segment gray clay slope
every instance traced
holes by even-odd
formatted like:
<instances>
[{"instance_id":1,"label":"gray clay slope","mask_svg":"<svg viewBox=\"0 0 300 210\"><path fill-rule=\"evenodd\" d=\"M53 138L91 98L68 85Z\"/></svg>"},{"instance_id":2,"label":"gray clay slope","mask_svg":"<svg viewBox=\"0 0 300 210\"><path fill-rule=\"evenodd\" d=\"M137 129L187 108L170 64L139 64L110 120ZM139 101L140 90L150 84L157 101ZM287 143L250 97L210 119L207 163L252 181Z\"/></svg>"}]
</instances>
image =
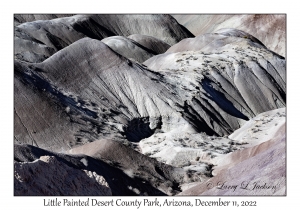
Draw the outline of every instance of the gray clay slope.
<instances>
[{"instance_id":1,"label":"gray clay slope","mask_svg":"<svg viewBox=\"0 0 300 210\"><path fill-rule=\"evenodd\" d=\"M85 176L92 176L98 183L109 186L113 195L174 195L182 191L187 194L193 192L188 190L194 184L201 184L214 175L214 164L222 165L218 160L231 154L227 160L234 166L238 163L229 159L237 155L241 157L245 148L251 151L258 147L267 152L261 154L261 158L266 158L273 148L256 145L269 140L262 132L247 135L240 134L251 128L253 119L261 114L272 110L276 113L286 106L286 63L285 58L270 50L257 38L243 31L235 29L223 29L195 37L169 15L76 15L68 17L38 17L24 16L16 17L20 23L15 26L14 101L14 135L16 168L24 167L23 175L31 180L34 176L25 170L54 163L58 165L65 164ZM281 114L274 118L273 124L283 124L285 115ZM243 141L246 135L250 136L251 143ZM282 155L282 143L279 152L275 154ZM286 193L282 187L278 194ZM274 170L278 166L271 161ZM43 191L31 191L39 195ZM249 159L251 167L257 170ZM64 194L64 189L56 194ZM257 131L264 130L262 125ZM87 194L83 191L77 193Z\"/></svg>"},{"instance_id":2,"label":"gray clay slope","mask_svg":"<svg viewBox=\"0 0 300 210\"><path fill-rule=\"evenodd\" d=\"M131 40L128 38L120 36L111 36L100 41L104 42L107 45L113 50L119 54L129 59L142 63L146 60L147 60L153 56L157 54L156 53L144 47L133 40Z\"/></svg>"},{"instance_id":3,"label":"gray clay slope","mask_svg":"<svg viewBox=\"0 0 300 210\"><path fill-rule=\"evenodd\" d=\"M21 127L27 127L22 131L16 128L16 139L31 139L31 141L41 141L45 143L34 143L44 148L55 147L65 149L73 147L78 139L79 144L93 141L101 136L111 135L111 129L118 137L123 136L132 141L138 141L153 134L157 130L167 132L179 125L185 125L195 131L218 135L227 135L239 128L244 121L262 112L285 106L285 83L283 79L285 62L283 58L273 54L264 48L250 47L247 40L243 40L228 50L227 56L215 53L204 55L200 53L192 54L176 53L176 57L169 53L153 57L145 63L150 69L120 56L100 41L88 38L84 38L65 48L40 64L32 65L17 63L16 71L24 82L22 84L30 83L33 89L39 89L38 93L51 98L58 107L57 112L63 113L52 116L62 120L67 127L71 125L71 129L58 128L66 131L54 138L56 127L47 125L47 121L43 120L46 127L42 129L44 123L37 123L36 118L29 115L24 115L24 119L19 115ZM16 102L15 111L16 115L24 109L23 102L16 94ZM43 140L38 136L45 132L50 132L52 140L46 141L47 137ZM40 115L43 111L33 111L37 109L28 108L26 112L35 115ZM186 65L186 70L179 67L185 62L191 62L191 65ZM241 64L236 61L237 55L244 59ZM170 67L170 61L175 69L164 69L164 65ZM31 99L31 106L38 106L42 103L33 103ZM71 135L70 139L63 136L65 132L67 136ZM159 68L159 73L152 72ZM240 50L232 49L241 46ZM50 143L57 140L58 144ZM168 61L163 63L166 56ZM26 91L23 87L19 91ZM77 119L74 124L72 118ZM249 52L250 57L245 56ZM260 56L260 52L266 56ZM168 59L172 55L172 60ZM72 140L72 130L74 131Z\"/></svg>"},{"instance_id":4,"label":"gray clay slope","mask_svg":"<svg viewBox=\"0 0 300 210\"><path fill-rule=\"evenodd\" d=\"M177 22L174 18L169 15L74 15L74 16L58 18L49 20L38 20L30 22L25 22L19 25L15 26L15 41L14 39L15 50L14 54L18 59L33 63L40 62L44 60L63 48L84 37L89 37L95 39L101 40L104 38L117 35L126 37L133 34L138 34L150 36L160 39L170 45L172 45L185 38L195 36L186 29L186 28L179 24ZM155 30L149 30L149 28L155 28Z\"/></svg>"},{"instance_id":5,"label":"gray clay slope","mask_svg":"<svg viewBox=\"0 0 300 210\"><path fill-rule=\"evenodd\" d=\"M98 176L102 176L107 183L113 195L157 195L173 195L179 192L178 185L183 182L197 181L197 177L193 180L192 176L181 169L170 166L159 162L154 159L150 158L139 153L134 150L114 141L108 140L103 140L104 144L97 142L77 148L73 152L77 150L76 155L51 152L31 145L15 145L14 152L15 167L20 173L16 176L18 180L26 179L26 177L31 180L31 184L35 184L33 188L38 187L38 189L30 191L31 195L55 195L50 192L44 193L42 190L44 186L37 186L37 183L44 179L43 170L39 164L46 164L41 162L41 157L54 157L56 162L58 161L60 165L66 165L68 170L75 170L82 175L85 175L80 170L95 172ZM20 183L16 182L15 195L28 195L23 189L30 188L28 182ZM72 195L68 193L77 193L63 191L63 187L69 186L62 186L58 183L52 187L57 189L56 195ZM80 195L99 195L99 192L96 192L97 186L91 187L90 194L84 194L84 189L78 188L78 191L82 190ZM28 173L26 169L22 168L22 163L26 167L35 167L40 168L41 173L34 172ZM67 182L72 182L73 177L64 177L62 173L63 179ZM35 174L37 181L32 180ZM79 154L83 152L89 155ZM86 150L89 147L93 147L92 149ZM45 184L46 189L49 187ZM81 183L74 183L79 185ZM62 181L57 178L58 181Z\"/></svg>"},{"instance_id":6,"label":"gray clay slope","mask_svg":"<svg viewBox=\"0 0 300 210\"><path fill-rule=\"evenodd\" d=\"M172 15L179 23L183 25L189 30L196 36L215 32L223 28L233 28L241 30L251 34L261 41L271 50L283 56L287 55L286 54L286 14L242 14L238 15L230 14L225 15L221 14L190 15L184 14L179 15Z\"/></svg>"}]
</instances>

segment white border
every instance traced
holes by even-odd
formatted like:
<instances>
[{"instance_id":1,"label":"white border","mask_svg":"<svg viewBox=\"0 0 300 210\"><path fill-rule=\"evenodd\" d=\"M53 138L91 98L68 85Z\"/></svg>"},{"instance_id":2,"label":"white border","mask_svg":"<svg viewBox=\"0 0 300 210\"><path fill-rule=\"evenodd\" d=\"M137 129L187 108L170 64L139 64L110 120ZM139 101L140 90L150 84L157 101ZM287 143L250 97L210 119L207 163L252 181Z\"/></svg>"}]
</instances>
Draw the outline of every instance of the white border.
<instances>
[{"instance_id":1,"label":"white border","mask_svg":"<svg viewBox=\"0 0 300 210\"><path fill-rule=\"evenodd\" d=\"M293 206L298 206L297 201L298 197L297 194L299 182L295 177L299 174L298 163L299 155L298 151L299 141L297 130L299 130L299 101L298 99L300 87L300 71L298 62L299 34L299 14L296 8L299 8L297 4L289 2L270 0L265 1L259 0L243 1L239 0L229 1L220 0L208 1L191 0L187 1L156 0L144 1L115 0L109 1L78 1L74 0L70 1L56 0L47 1L29 0L17 0L13 1L4 1L7 3L1 5L1 17L0 22L1 30L0 34L1 46L1 75L2 75L0 84L1 96L1 140L1 188L1 193L0 206L4 209L20 208L25 209L30 208L30 210L56 207L43 207L43 197L13 197L13 166L12 162L13 146L12 142L13 140L13 14L16 13L150 13L161 13L165 14L174 13L269 13L287 13L287 108L287 149L288 165L287 169L288 176L287 197L222 197L222 200L256 200L259 206L254 209L268 209L274 207L278 208ZM216 200L218 197L200 197L205 200ZM179 199L194 200L196 197L182 197ZM132 200L136 197L120 197L124 200ZM91 207L99 209L107 209L103 207ZM165 209L181 208L179 207L162 208ZM126 209L135 209L133 208L128 208L122 207ZM84 208L82 207L71 207L74 208ZM119 197L112 197L116 199Z\"/></svg>"}]
</instances>

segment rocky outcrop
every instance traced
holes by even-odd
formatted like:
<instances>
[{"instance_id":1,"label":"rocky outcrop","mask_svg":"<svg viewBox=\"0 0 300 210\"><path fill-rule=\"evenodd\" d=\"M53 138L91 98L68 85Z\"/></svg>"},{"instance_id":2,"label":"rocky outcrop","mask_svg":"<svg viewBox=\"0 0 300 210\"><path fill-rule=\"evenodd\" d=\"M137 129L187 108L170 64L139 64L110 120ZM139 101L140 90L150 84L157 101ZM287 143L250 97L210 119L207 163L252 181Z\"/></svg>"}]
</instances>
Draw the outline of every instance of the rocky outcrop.
<instances>
[{"instance_id":1,"label":"rocky outcrop","mask_svg":"<svg viewBox=\"0 0 300 210\"><path fill-rule=\"evenodd\" d=\"M111 191L107 183L103 177L94 172L83 170L74 169L59 161L53 156L41 156L39 159L32 162L14 162L14 195L38 196L60 196L58 195L75 196L81 195L100 196L111 195Z\"/></svg>"}]
</instances>

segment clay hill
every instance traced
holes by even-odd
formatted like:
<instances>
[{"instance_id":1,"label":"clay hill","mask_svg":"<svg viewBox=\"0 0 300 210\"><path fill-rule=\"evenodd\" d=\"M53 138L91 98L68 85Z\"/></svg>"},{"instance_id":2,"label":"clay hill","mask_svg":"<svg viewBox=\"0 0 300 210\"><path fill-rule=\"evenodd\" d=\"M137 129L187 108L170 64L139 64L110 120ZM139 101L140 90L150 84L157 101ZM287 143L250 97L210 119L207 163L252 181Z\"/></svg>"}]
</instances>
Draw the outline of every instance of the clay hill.
<instances>
[{"instance_id":1,"label":"clay hill","mask_svg":"<svg viewBox=\"0 0 300 210\"><path fill-rule=\"evenodd\" d=\"M207 33L211 33L215 32L220 29L225 28L233 28L241 30L251 34L260 40L271 50L285 57L286 51L286 14L242 14L238 15L228 14L225 15L221 14L207 14L203 15L183 14L180 15L172 15L179 23L183 25L189 30L196 36Z\"/></svg>"},{"instance_id":2,"label":"clay hill","mask_svg":"<svg viewBox=\"0 0 300 210\"><path fill-rule=\"evenodd\" d=\"M14 87L14 195L205 195L285 195L285 127L286 87L286 61L280 52L270 51L268 40L275 43L274 33L267 39L259 38L267 35L260 31L253 33L239 29L235 25L198 35L178 18L184 16L158 15L25 15L19 14L15 16ZM248 191L241 189L234 191L220 189L218 183L208 189L206 184L229 180L239 183L245 180L251 183L277 183L273 190ZM198 15L199 23L207 21L207 15ZM247 17L231 16L242 21ZM275 20L271 14L269 19Z\"/></svg>"},{"instance_id":3,"label":"clay hill","mask_svg":"<svg viewBox=\"0 0 300 210\"><path fill-rule=\"evenodd\" d=\"M87 37L94 39L101 40L108 37L115 36L128 36L138 34L151 37L149 38L142 38L141 40L146 39L150 39L150 41L141 41L145 43L150 42L154 39L156 38L170 45L172 45L185 38L190 37L194 37L194 35L181 25L172 17L169 15L77 15L58 18L53 18L56 16L46 15L33 16L27 15L15 15L15 21L19 20L20 24L15 27L15 55L18 59L30 62L40 62L44 60L60 50L80 39ZM38 18L36 21L30 21ZM148 30L151 28L156 30Z\"/></svg>"}]
</instances>

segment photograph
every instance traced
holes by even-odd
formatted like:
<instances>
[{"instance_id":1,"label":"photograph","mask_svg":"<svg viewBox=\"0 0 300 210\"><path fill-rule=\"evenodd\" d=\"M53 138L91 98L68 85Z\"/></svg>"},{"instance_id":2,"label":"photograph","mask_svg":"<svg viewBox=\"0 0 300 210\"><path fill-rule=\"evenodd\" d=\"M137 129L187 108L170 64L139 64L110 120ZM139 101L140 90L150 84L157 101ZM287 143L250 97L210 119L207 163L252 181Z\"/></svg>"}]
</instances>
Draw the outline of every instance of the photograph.
<instances>
[{"instance_id":1,"label":"photograph","mask_svg":"<svg viewBox=\"0 0 300 210\"><path fill-rule=\"evenodd\" d=\"M13 135L10 141L13 146L13 197L46 196L43 201L44 206L72 206L137 206L139 201L105 200L92 196L148 196L143 201L144 206L191 206L230 205L224 201L204 201L200 196L269 196L287 196L286 101L286 13L226 13L222 14L152 13L103 14L83 13L13 13L13 115ZM188 197L195 196L193 201L178 201L170 199L159 203L154 196ZM51 198L47 196L88 196L79 200ZM252 199L239 204L246 206L256 206L256 201Z\"/></svg>"}]
</instances>

